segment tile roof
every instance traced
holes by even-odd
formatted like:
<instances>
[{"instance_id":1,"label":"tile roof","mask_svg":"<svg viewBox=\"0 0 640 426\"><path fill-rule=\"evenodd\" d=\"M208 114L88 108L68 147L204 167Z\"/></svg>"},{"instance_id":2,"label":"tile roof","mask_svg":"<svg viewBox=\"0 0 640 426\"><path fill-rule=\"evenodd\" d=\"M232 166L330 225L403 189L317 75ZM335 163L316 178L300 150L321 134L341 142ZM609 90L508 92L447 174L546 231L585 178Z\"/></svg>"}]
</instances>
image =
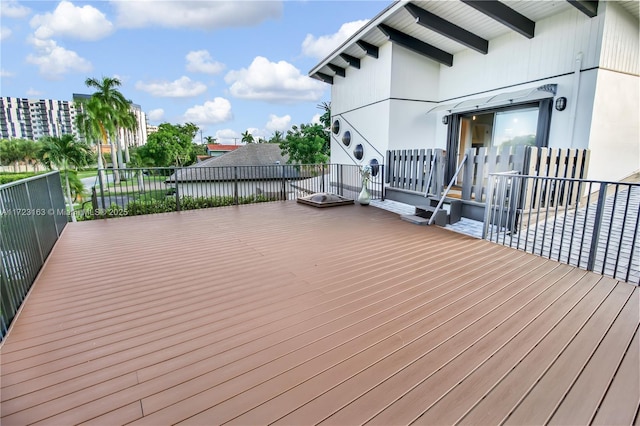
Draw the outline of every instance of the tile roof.
<instances>
[{"instance_id":1,"label":"tile roof","mask_svg":"<svg viewBox=\"0 0 640 426\"><path fill-rule=\"evenodd\" d=\"M233 145L213 144L207 144L207 149L210 151L233 151L241 147L243 145Z\"/></svg>"}]
</instances>

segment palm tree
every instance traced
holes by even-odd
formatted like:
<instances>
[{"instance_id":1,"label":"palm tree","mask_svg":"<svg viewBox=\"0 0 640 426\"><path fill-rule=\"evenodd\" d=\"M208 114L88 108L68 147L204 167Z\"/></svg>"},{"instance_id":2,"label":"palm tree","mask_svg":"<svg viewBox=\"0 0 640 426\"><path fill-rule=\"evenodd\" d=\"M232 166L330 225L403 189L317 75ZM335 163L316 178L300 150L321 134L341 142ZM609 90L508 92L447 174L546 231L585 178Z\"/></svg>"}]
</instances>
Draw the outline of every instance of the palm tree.
<instances>
[{"instance_id":1,"label":"palm tree","mask_svg":"<svg viewBox=\"0 0 640 426\"><path fill-rule=\"evenodd\" d=\"M118 171L119 167L115 146L112 137L117 135L117 130L123 123L123 117L130 113L130 109L131 101L127 100L117 88L122 84L118 78L102 77L101 81L95 78L87 78L85 81L86 86L97 90L91 96L99 101L106 109L105 114L102 118L104 130L108 130L109 141L114 172L114 179L117 184L120 179ZM119 147L119 141L116 141Z\"/></svg>"},{"instance_id":2,"label":"palm tree","mask_svg":"<svg viewBox=\"0 0 640 426\"><path fill-rule=\"evenodd\" d=\"M0 143L0 161L2 165L13 165L14 173L19 171L18 167L19 163L24 158L22 154L19 140L15 139L3 139Z\"/></svg>"},{"instance_id":3,"label":"palm tree","mask_svg":"<svg viewBox=\"0 0 640 426\"><path fill-rule=\"evenodd\" d=\"M245 132L241 134L242 138L242 142L247 143L254 143L254 139L253 135L248 131L250 130L246 130Z\"/></svg>"},{"instance_id":4,"label":"palm tree","mask_svg":"<svg viewBox=\"0 0 640 426\"><path fill-rule=\"evenodd\" d=\"M276 143L278 144L284 141L283 133L281 131L275 130L271 138L269 139L269 143Z\"/></svg>"},{"instance_id":5,"label":"palm tree","mask_svg":"<svg viewBox=\"0 0 640 426\"><path fill-rule=\"evenodd\" d=\"M25 171L27 165L31 164L34 172L36 171L37 157L38 152L40 148L39 143L35 141L24 139L19 141L20 152L22 159L25 163Z\"/></svg>"},{"instance_id":6,"label":"palm tree","mask_svg":"<svg viewBox=\"0 0 640 426\"><path fill-rule=\"evenodd\" d=\"M78 167L86 164L86 160L90 152L90 148L86 144L76 141L75 137L70 134L66 134L59 137L48 137L44 138L42 147L39 153L39 156L44 164L50 168L55 167L64 172L65 178L65 190L72 221L76 222L73 206L69 181L69 167Z\"/></svg>"},{"instance_id":7,"label":"palm tree","mask_svg":"<svg viewBox=\"0 0 640 426\"><path fill-rule=\"evenodd\" d=\"M206 144L217 144L217 139L214 137L210 136L206 136L205 138Z\"/></svg>"},{"instance_id":8,"label":"palm tree","mask_svg":"<svg viewBox=\"0 0 640 426\"><path fill-rule=\"evenodd\" d=\"M112 130L110 121L108 120L109 114L109 109L96 98L90 98L87 101L83 99L79 101L79 105L78 112L76 116L76 125L80 133L88 142L96 145L98 158L98 166L101 182L105 181L104 171L105 163L101 147L108 143L108 135Z\"/></svg>"}]
</instances>

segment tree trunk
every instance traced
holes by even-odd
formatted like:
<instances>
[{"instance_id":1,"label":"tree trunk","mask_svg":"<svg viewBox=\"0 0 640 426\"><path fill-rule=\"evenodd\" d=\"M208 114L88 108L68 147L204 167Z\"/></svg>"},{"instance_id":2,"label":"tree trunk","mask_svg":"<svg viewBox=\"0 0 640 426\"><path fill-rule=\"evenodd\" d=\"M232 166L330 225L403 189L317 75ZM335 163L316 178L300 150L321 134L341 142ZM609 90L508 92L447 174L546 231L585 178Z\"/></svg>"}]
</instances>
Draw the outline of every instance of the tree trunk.
<instances>
[{"instance_id":1,"label":"tree trunk","mask_svg":"<svg viewBox=\"0 0 640 426\"><path fill-rule=\"evenodd\" d=\"M131 133L129 132L127 132L128 137L125 140L125 164L130 162L130 156L129 149L131 138Z\"/></svg>"},{"instance_id":2,"label":"tree trunk","mask_svg":"<svg viewBox=\"0 0 640 426\"><path fill-rule=\"evenodd\" d=\"M101 148L101 144L99 142L98 147L98 159L97 157L98 165L98 175L100 188L103 193L107 188L105 188L106 178L104 167L104 161Z\"/></svg>"},{"instance_id":3,"label":"tree trunk","mask_svg":"<svg viewBox=\"0 0 640 426\"><path fill-rule=\"evenodd\" d=\"M120 183L120 176L119 171L118 160L115 145L111 139L110 142L111 157L114 180L115 185Z\"/></svg>"},{"instance_id":4,"label":"tree trunk","mask_svg":"<svg viewBox=\"0 0 640 426\"><path fill-rule=\"evenodd\" d=\"M65 172L65 178L66 194L68 202L71 219L72 222L77 222L74 211L73 202L71 196L70 186L68 176L68 170L65 166L64 174Z\"/></svg>"}]
</instances>

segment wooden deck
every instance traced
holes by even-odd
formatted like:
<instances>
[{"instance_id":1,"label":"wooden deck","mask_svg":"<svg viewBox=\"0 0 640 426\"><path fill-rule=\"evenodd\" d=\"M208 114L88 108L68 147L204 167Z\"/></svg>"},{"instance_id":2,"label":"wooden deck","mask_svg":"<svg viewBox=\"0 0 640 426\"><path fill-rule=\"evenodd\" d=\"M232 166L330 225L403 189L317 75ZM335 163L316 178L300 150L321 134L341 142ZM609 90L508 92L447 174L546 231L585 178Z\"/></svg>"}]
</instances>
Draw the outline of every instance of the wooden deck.
<instances>
[{"instance_id":1,"label":"wooden deck","mask_svg":"<svg viewBox=\"0 0 640 426\"><path fill-rule=\"evenodd\" d=\"M323 209L284 202L68 224L1 350L1 425L48 424L224 424L385 424L623 424L637 423L640 394L639 288L518 251L434 227L419 227L400 220L396 214L372 207L354 205Z\"/></svg>"}]
</instances>

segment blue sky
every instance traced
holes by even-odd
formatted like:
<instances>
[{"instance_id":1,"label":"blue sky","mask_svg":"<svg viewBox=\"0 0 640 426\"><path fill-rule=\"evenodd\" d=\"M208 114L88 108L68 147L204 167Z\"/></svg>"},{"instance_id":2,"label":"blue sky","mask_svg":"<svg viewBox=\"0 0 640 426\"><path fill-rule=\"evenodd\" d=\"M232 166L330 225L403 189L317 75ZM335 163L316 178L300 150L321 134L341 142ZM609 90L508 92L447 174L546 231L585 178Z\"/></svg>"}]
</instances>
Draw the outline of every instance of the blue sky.
<instances>
[{"instance_id":1,"label":"blue sky","mask_svg":"<svg viewBox=\"0 0 640 426\"><path fill-rule=\"evenodd\" d=\"M3 0L0 4L0 96L71 100L72 93L92 93L83 83L87 77L116 76L122 81L121 93L143 108L150 124L194 122L203 130L203 135L217 137L221 143L233 143L245 129L259 137L270 137L275 130L285 131L293 125L317 120L319 103L330 100L330 86L308 77L308 71L350 35L387 6L389 1L226 1L130 0L81 2L77 1L25 1Z\"/></svg>"}]
</instances>

